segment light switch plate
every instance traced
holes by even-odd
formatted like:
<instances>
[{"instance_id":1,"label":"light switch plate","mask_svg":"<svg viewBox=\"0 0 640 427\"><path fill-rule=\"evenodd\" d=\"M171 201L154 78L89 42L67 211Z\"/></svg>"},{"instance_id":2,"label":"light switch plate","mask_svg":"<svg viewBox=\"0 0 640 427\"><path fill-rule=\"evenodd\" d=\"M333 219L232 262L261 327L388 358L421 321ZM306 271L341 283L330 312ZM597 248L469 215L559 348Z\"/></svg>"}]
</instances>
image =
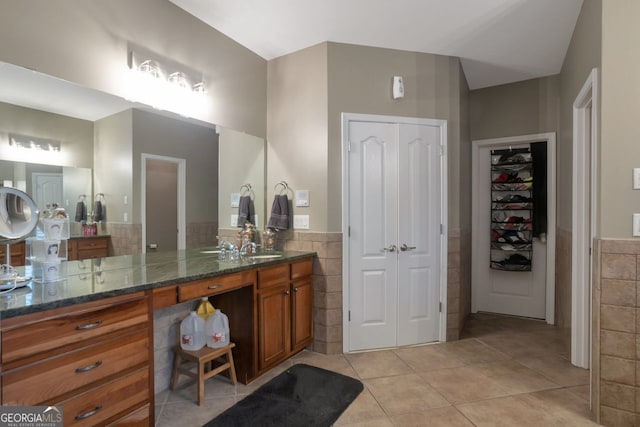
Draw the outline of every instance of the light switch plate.
<instances>
[{"instance_id":1,"label":"light switch plate","mask_svg":"<svg viewBox=\"0 0 640 427\"><path fill-rule=\"evenodd\" d=\"M633 171L633 189L640 189L640 168L634 168Z\"/></svg>"},{"instance_id":2,"label":"light switch plate","mask_svg":"<svg viewBox=\"0 0 640 427\"><path fill-rule=\"evenodd\" d=\"M637 236L640 237L640 214L633 214L633 236Z\"/></svg>"},{"instance_id":3,"label":"light switch plate","mask_svg":"<svg viewBox=\"0 0 640 427\"><path fill-rule=\"evenodd\" d=\"M296 229L309 229L309 215L294 215L294 221L293 228Z\"/></svg>"},{"instance_id":4,"label":"light switch plate","mask_svg":"<svg viewBox=\"0 0 640 427\"><path fill-rule=\"evenodd\" d=\"M230 198L230 207L233 208L238 208L239 206L240 193L231 193Z\"/></svg>"},{"instance_id":5,"label":"light switch plate","mask_svg":"<svg viewBox=\"0 0 640 427\"><path fill-rule=\"evenodd\" d=\"M236 214L232 214L230 217L230 226L233 227L237 227L238 217L238 215Z\"/></svg>"},{"instance_id":6,"label":"light switch plate","mask_svg":"<svg viewBox=\"0 0 640 427\"><path fill-rule=\"evenodd\" d=\"M295 196L296 206L299 207L306 207L310 206L309 197L309 191L307 190L296 190L295 192Z\"/></svg>"}]
</instances>

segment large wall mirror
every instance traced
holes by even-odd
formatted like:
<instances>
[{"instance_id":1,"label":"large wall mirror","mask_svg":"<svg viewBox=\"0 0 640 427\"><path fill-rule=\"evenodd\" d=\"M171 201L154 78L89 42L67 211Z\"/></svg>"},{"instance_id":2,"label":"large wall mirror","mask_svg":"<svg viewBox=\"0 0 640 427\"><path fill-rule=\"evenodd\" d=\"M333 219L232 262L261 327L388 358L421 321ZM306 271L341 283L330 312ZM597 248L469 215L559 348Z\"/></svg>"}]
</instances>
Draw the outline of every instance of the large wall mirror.
<instances>
[{"instance_id":1,"label":"large wall mirror","mask_svg":"<svg viewBox=\"0 0 640 427\"><path fill-rule=\"evenodd\" d=\"M259 228L264 226L265 139L234 130L161 111L10 64L0 62L0 185L16 187L30 194L41 210L54 201L67 210L73 222L78 202L83 200L90 213L99 199L102 203L104 220L100 225L101 232L112 235L114 254L206 246L216 243L216 237L223 229L232 230L235 213L234 196L244 191L243 186L249 183Z\"/></svg>"}]
</instances>

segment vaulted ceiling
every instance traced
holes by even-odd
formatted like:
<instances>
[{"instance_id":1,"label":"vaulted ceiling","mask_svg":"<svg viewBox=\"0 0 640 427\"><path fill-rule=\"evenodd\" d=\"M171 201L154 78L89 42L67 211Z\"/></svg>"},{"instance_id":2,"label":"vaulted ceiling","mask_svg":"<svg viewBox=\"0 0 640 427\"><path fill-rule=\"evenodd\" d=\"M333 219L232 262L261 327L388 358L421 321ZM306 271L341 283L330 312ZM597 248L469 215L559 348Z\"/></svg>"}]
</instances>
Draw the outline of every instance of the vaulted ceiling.
<instances>
[{"instance_id":1,"label":"vaulted ceiling","mask_svg":"<svg viewBox=\"0 0 640 427\"><path fill-rule=\"evenodd\" d=\"M316 0L169 0L175 4L264 58L271 59L326 41L330 41L454 56L460 57L470 88L476 89L559 73L582 5L583 0Z\"/></svg>"}]
</instances>

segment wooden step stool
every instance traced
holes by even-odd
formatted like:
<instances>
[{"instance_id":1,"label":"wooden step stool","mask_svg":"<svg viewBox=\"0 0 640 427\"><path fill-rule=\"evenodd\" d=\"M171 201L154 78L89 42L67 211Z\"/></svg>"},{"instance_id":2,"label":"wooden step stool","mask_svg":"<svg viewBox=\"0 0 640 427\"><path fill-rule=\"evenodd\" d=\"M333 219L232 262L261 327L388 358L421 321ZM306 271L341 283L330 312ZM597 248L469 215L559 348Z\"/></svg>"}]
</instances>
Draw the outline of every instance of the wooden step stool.
<instances>
[{"instance_id":1,"label":"wooden step stool","mask_svg":"<svg viewBox=\"0 0 640 427\"><path fill-rule=\"evenodd\" d=\"M184 350L179 346L176 348L170 387L174 391L178 381L179 375L182 374L196 379L198 386L197 396L200 407L204 400L204 381L228 369L232 383L235 385L237 381L234 363L233 361L232 350L235 346L235 343L231 343L226 346L219 348L211 348L206 346L197 351L190 351ZM226 356L227 361L205 373L205 366L216 359ZM182 366L189 363L197 363L197 368L196 373Z\"/></svg>"}]
</instances>

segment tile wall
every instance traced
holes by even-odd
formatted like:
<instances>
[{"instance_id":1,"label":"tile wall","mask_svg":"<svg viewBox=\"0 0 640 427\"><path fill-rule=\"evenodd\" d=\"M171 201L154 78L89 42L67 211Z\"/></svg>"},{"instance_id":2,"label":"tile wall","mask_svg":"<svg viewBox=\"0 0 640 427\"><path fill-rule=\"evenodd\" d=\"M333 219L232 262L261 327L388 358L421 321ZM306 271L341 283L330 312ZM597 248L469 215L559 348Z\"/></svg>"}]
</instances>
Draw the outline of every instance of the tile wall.
<instances>
[{"instance_id":1,"label":"tile wall","mask_svg":"<svg viewBox=\"0 0 640 427\"><path fill-rule=\"evenodd\" d=\"M606 426L640 425L640 290L640 240L624 239L603 239L596 243L596 272L593 295L594 319L595 356L593 361L595 401L594 409L600 423Z\"/></svg>"},{"instance_id":2,"label":"tile wall","mask_svg":"<svg viewBox=\"0 0 640 427\"><path fill-rule=\"evenodd\" d=\"M128 255L141 253L142 247L142 228L141 224L136 224L114 223L109 222L105 223L101 223L99 227L99 234L109 234L111 237L111 256Z\"/></svg>"}]
</instances>

